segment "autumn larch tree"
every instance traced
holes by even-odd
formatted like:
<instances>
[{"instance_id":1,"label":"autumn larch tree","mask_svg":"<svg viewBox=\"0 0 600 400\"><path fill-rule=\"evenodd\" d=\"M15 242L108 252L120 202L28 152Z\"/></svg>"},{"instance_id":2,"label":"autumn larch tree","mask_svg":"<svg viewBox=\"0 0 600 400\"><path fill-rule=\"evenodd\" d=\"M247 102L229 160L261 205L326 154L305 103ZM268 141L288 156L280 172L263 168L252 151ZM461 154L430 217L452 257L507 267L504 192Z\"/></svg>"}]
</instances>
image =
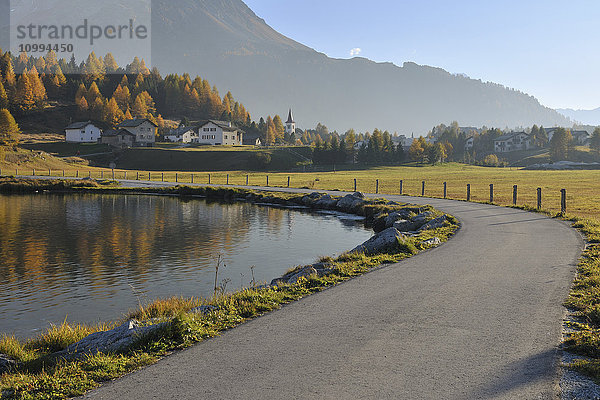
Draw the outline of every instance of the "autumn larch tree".
<instances>
[{"instance_id":1,"label":"autumn larch tree","mask_svg":"<svg viewBox=\"0 0 600 400\"><path fill-rule=\"evenodd\" d=\"M17 145L20 132L20 130L15 120L11 114L8 109L0 109L0 146L7 147L12 147Z\"/></svg>"}]
</instances>

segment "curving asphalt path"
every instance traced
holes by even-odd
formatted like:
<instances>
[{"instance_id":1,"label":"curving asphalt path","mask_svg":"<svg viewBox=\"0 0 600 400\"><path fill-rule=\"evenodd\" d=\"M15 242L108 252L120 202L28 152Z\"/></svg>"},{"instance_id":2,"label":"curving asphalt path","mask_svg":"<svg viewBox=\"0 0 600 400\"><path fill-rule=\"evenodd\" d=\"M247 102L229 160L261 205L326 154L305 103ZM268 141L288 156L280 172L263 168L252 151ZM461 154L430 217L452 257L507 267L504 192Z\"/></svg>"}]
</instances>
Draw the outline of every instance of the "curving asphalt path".
<instances>
[{"instance_id":1,"label":"curving asphalt path","mask_svg":"<svg viewBox=\"0 0 600 400\"><path fill-rule=\"evenodd\" d=\"M559 349L562 318L565 311L561 304L567 296L583 244L581 236L566 223L519 210L465 202L386 195L390 200L430 204L461 219L462 227L452 240L438 248L372 272L296 302L167 358L156 364L117 380L87 394L87 399L385 399L559 399Z\"/></svg>"}]
</instances>

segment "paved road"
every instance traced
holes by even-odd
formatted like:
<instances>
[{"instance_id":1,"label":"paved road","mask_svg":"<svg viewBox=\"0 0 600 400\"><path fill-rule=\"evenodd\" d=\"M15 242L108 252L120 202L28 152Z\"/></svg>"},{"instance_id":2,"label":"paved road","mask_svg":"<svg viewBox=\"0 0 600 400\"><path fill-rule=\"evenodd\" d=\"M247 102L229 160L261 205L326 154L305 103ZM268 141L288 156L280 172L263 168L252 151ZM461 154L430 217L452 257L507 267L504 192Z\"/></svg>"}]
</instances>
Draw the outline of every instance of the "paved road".
<instances>
[{"instance_id":1,"label":"paved road","mask_svg":"<svg viewBox=\"0 0 600 400\"><path fill-rule=\"evenodd\" d=\"M392 200L428 203L459 218L463 225L457 235L447 244L404 261L375 271L299 301L169 357L154 365L103 386L87 395L89 399L340 399L558 399L558 347L564 310L561 304L567 296L583 243L579 234L565 223L523 211L486 205L446 200L388 196Z\"/></svg>"}]
</instances>

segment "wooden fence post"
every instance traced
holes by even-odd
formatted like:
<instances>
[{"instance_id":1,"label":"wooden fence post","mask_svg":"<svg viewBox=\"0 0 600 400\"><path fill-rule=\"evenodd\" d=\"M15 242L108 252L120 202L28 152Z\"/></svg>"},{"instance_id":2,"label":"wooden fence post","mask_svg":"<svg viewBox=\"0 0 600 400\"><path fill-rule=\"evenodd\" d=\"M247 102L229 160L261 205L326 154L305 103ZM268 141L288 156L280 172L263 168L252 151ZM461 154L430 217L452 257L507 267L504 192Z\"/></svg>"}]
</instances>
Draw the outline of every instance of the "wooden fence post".
<instances>
[{"instance_id":1,"label":"wooden fence post","mask_svg":"<svg viewBox=\"0 0 600 400\"><path fill-rule=\"evenodd\" d=\"M537 188L537 208L539 211L542 207L542 188Z\"/></svg>"},{"instance_id":2,"label":"wooden fence post","mask_svg":"<svg viewBox=\"0 0 600 400\"><path fill-rule=\"evenodd\" d=\"M48 171L48 175L50 178L51 174L51 169L49 169Z\"/></svg>"},{"instance_id":3,"label":"wooden fence post","mask_svg":"<svg viewBox=\"0 0 600 400\"><path fill-rule=\"evenodd\" d=\"M194 175L192 172L191 177L191 183L194 184Z\"/></svg>"},{"instance_id":4,"label":"wooden fence post","mask_svg":"<svg viewBox=\"0 0 600 400\"><path fill-rule=\"evenodd\" d=\"M424 196L425 194L425 181L422 181L422 185L421 196Z\"/></svg>"},{"instance_id":5,"label":"wooden fence post","mask_svg":"<svg viewBox=\"0 0 600 400\"><path fill-rule=\"evenodd\" d=\"M228 186L229 184L229 174L227 174L226 183Z\"/></svg>"},{"instance_id":6,"label":"wooden fence post","mask_svg":"<svg viewBox=\"0 0 600 400\"><path fill-rule=\"evenodd\" d=\"M62 176L65 177L65 171L63 168L62 172Z\"/></svg>"},{"instance_id":7,"label":"wooden fence post","mask_svg":"<svg viewBox=\"0 0 600 400\"><path fill-rule=\"evenodd\" d=\"M136 174L136 180L139 180L139 171L137 171Z\"/></svg>"},{"instance_id":8,"label":"wooden fence post","mask_svg":"<svg viewBox=\"0 0 600 400\"><path fill-rule=\"evenodd\" d=\"M379 179L376 179L376 194L380 193L379 192Z\"/></svg>"},{"instance_id":9,"label":"wooden fence post","mask_svg":"<svg viewBox=\"0 0 600 400\"><path fill-rule=\"evenodd\" d=\"M124 174L124 179L127 180L127 171L125 171Z\"/></svg>"},{"instance_id":10,"label":"wooden fence post","mask_svg":"<svg viewBox=\"0 0 600 400\"><path fill-rule=\"evenodd\" d=\"M517 203L518 186L519 185L514 185L513 188L513 205L516 205Z\"/></svg>"},{"instance_id":11,"label":"wooden fence post","mask_svg":"<svg viewBox=\"0 0 600 400\"><path fill-rule=\"evenodd\" d=\"M489 185L490 189L490 203L494 203L494 185L492 184Z\"/></svg>"},{"instance_id":12,"label":"wooden fence post","mask_svg":"<svg viewBox=\"0 0 600 400\"><path fill-rule=\"evenodd\" d=\"M76 173L76 178L79 178L79 170L77 170Z\"/></svg>"},{"instance_id":13,"label":"wooden fence post","mask_svg":"<svg viewBox=\"0 0 600 400\"><path fill-rule=\"evenodd\" d=\"M36 174L35 169L32 169L32 175L35 176Z\"/></svg>"},{"instance_id":14,"label":"wooden fence post","mask_svg":"<svg viewBox=\"0 0 600 400\"><path fill-rule=\"evenodd\" d=\"M113 168L112 170L112 178L114 181L115 177L115 172Z\"/></svg>"},{"instance_id":15,"label":"wooden fence post","mask_svg":"<svg viewBox=\"0 0 600 400\"><path fill-rule=\"evenodd\" d=\"M266 185L268 188L269 184L269 177L267 174L266 179Z\"/></svg>"},{"instance_id":16,"label":"wooden fence post","mask_svg":"<svg viewBox=\"0 0 600 400\"><path fill-rule=\"evenodd\" d=\"M469 184L467 184L467 200L468 202L471 201L471 185Z\"/></svg>"},{"instance_id":17,"label":"wooden fence post","mask_svg":"<svg viewBox=\"0 0 600 400\"><path fill-rule=\"evenodd\" d=\"M18 176L18 168L16 168L15 171L15 176Z\"/></svg>"},{"instance_id":18,"label":"wooden fence post","mask_svg":"<svg viewBox=\"0 0 600 400\"><path fill-rule=\"evenodd\" d=\"M566 189L561 189L561 214L564 216L566 213L567 208L566 197Z\"/></svg>"},{"instance_id":19,"label":"wooden fence post","mask_svg":"<svg viewBox=\"0 0 600 400\"><path fill-rule=\"evenodd\" d=\"M88 171L88 178L92 179L91 178L91 171L92 170Z\"/></svg>"},{"instance_id":20,"label":"wooden fence post","mask_svg":"<svg viewBox=\"0 0 600 400\"><path fill-rule=\"evenodd\" d=\"M287 181L287 186L289 189L290 185L290 178L291 180L290 176L288 176Z\"/></svg>"},{"instance_id":21,"label":"wooden fence post","mask_svg":"<svg viewBox=\"0 0 600 400\"><path fill-rule=\"evenodd\" d=\"M357 190L357 181L358 180L354 179L354 192L358 191Z\"/></svg>"},{"instance_id":22,"label":"wooden fence post","mask_svg":"<svg viewBox=\"0 0 600 400\"><path fill-rule=\"evenodd\" d=\"M101 173L101 179L104 179L104 170L102 170Z\"/></svg>"},{"instance_id":23,"label":"wooden fence post","mask_svg":"<svg viewBox=\"0 0 600 400\"><path fill-rule=\"evenodd\" d=\"M211 184L211 174L208 174L208 184Z\"/></svg>"},{"instance_id":24,"label":"wooden fence post","mask_svg":"<svg viewBox=\"0 0 600 400\"><path fill-rule=\"evenodd\" d=\"M403 195L403 180L400 180L400 195Z\"/></svg>"},{"instance_id":25,"label":"wooden fence post","mask_svg":"<svg viewBox=\"0 0 600 400\"><path fill-rule=\"evenodd\" d=\"M447 197L447 182L443 182L443 196L445 200Z\"/></svg>"},{"instance_id":26,"label":"wooden fence post","mask_svg":"<svg viewBox=\"0 0 600 400\"><path fill-rule=\"evenodd\" d=\"M246 186L250 185L249 184L249 176L247 173L246 178Z\"/></svg>"},{"instance_id":27,"label":"wooden fence post","mask_svg":"<svg viewBox=\"0 0 600 400\"><path fill-rule=\"evenodd\" d=\"M175 177L176 179L176 183L178 183L178 173L177 172Z\"/></svg>"}]
</instances>

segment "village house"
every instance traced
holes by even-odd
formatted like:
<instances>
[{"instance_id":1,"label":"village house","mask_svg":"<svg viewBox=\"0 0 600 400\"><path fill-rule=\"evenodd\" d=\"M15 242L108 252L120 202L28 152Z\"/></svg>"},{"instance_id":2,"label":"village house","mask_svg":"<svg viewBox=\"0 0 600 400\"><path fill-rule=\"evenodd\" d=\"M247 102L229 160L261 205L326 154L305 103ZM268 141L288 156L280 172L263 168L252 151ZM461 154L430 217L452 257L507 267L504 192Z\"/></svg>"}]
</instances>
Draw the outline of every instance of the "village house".
<instances>
[{"instance_id":1,"label":"village house","mask_svg":"<svg viewBox=\"0 0 600 400\"><path fill-rule=\"evenodd\" d=\"M89 143L97 143L101 136L102 130L95 124L90 121L84 122L77 122L71 124L65 128L66 142Z\"/></svg>"},{"instance_id":2,"label":"village house","mask_svg":"<svg viewBox=\"0 0 600 400\"><path fill-rule=\"evenodd\" d=\"M118 130L125 129L134 135L135 137L132 147L152 147L154 144L158 126L153 122L147 119L130 119L122 122L117 126Z\"/></svg>"},{"instance_id":3,"label":"village house","mask_svg":"<svg viewBox=\"0 0 600 400\"><path fill-rule=\"evenodd\" d=\"M474 145L474 141L475 137L473 136L471 136L467 138L465 142L465 146L464 147L465 151L469 151L469 150L473 149Z\"/></svg>"},{"instance_id":4,"label":"village house","mask_svg":"<svg viewBox=\"0 0 600 400\"><path fill-rule=\"evenodd\" d=\"M532 147L530 137L524 132L511 132L511 133L501 136L494 140L494 149L496 153L501 153L514 151L521 150L528 150Z\"/></svg>"},{"instance_id":5,"label":"village house","mask_svg":"<svg viewBox=\"0 0 600 400\"><path fill-rule=\"evenodd\" d=\"M135 139L135 135L126 129L121 129L117 130L110 130L103 132L101 139L101 143L109 145L112 147L120 149L134 147Z\"/></svg>"},{"instance_id":6,"label":"village house","mask_svg":"<svg viewBox=\"0 0 600 400\"><path fill-rule=\"evenodd\" d=\"M585 145L589 144L589 142L590 136L588 132L584 130L573 130L572 129L571 134L573 138L573 142L577 145Z\"/></svg>"},{"instance_id":7,"label":"village house","mask_svg":"<svg viewBox=\"0 0 600 400\"><path fill-rule=\"evenodd\" d=\"M200 125L198 129L198 137L193 141L196 143L210 145L243 145L243 136L244 132L230 122L226 121L209 120Z\"/></svg>"},{"instance_id":8,"label":"village house","mask_svg":"<svg viewBox=\"0 0 600 400\"><path fill-rule=\"evenodd\" d=\"M259 136L254 136L246 134L244 134L243 137L243 142L242 140L243 145L260 147L261 145L262 147L262 142Z\"/></svg>"},{"instance_id":9,"label":"village house","mask_svg":"<svg viewBox=\"0 0 600 400\"><path fill-rule=\"evenodd\" d=\"M191 143L198 139L198 127L187 127L183 125L179 127L170 131L168 135L165 136L165 140L172 142Z\"/></svg>"}]
</instances>

